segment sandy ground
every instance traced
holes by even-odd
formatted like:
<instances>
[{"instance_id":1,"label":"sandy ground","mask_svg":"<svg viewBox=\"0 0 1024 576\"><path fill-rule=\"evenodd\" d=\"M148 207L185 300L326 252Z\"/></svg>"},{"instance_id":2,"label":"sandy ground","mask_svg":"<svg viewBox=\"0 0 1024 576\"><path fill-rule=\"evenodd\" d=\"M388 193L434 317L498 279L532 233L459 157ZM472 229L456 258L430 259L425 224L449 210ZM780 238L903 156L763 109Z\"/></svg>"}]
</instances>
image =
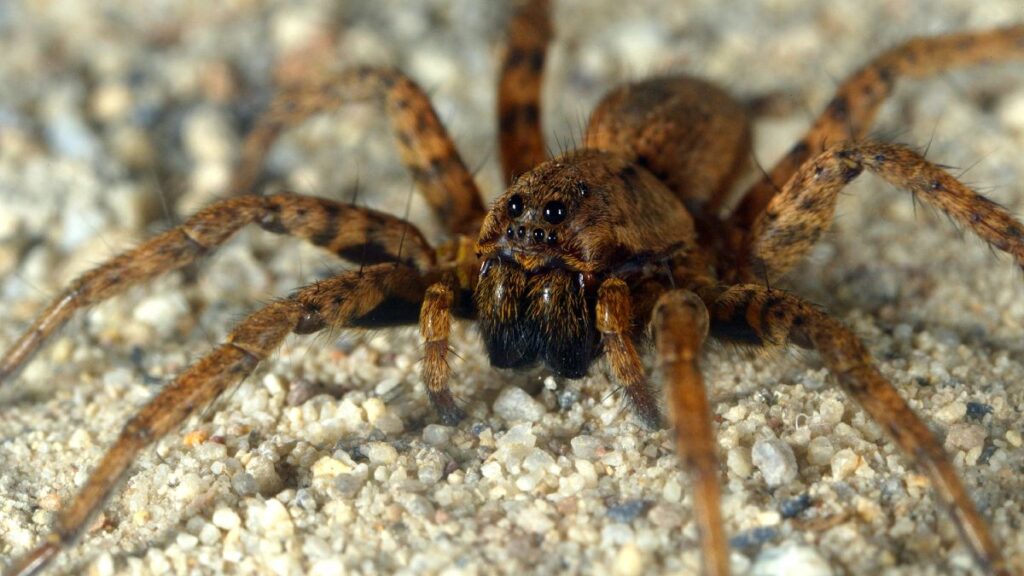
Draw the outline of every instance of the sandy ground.
<instances>
[{"instance_id":1,"label":"sandy ground","mask_svg":"<svg viewBox=\"0 0 1024 576\"><path fill-rule=\"evenodd\" d=\"M699 564L689 493L667 432L647 433L622 409L600 364L581 382L556 382L542 374L497 373L488 367L473 326L457 328L454 387L471 415L456 429L439 426L418 382L420 346L411 330L342 335L336 340L294 338L253 377L144 455L88 534L59 560L52 573L133 574L279 573L284 574L695 573ZM502 3L471 0L270 3L89 2L0 2L0 344L9 345L51 294L75 275L217 197L227 180L240 138L270 94L271 79L293 77L317 62L396 64L424 84L490 198L499 192L493 113L497 55L508 10ZM1024 424L1024 308L1020 273L1008 262L878 180L865 176L842 198L837 226L788 281L788 287L828 307L863 336L885 372L942 439L1014 566L1024 571ZM738 574L974 574L970 557L919 472L830 381L813 354L756 356L712 348L703 361L717 417L727 529L734 537L733 568ZM161 386L225 335L234 322L255 306L341 266L315 249L259 232L244 232L196 271L173 274L82 315L0 394L0 557L8 559L35 545L127 418ZM1024 20L1018 0L673 2L557 1L557 34L545 96L547 136L555 149L578 137L581 123L602 92L617 82L676 69L710 77L743 97L782 91L801 104L757 124L757 157L768 165L797 138L840 79L882 48L907 37ZM919 146L1018 214L1024 213L1024 66L1017 63L903 85L881 116L877 134ZM271 157L270 170L295 190L358 201L402 214L412 185L393 154L385 124L370 106L311 121L285 138ZM409 216L437 240L439 229L416 198Z\"/></svg>"}]
</instances>

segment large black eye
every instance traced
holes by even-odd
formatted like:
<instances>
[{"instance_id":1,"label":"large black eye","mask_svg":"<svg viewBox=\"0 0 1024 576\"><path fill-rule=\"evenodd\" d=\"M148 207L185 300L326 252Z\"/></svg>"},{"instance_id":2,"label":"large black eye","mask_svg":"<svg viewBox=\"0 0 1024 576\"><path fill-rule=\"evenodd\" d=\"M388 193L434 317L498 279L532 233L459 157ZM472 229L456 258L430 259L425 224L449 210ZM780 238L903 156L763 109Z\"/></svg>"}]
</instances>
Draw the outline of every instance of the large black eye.
<instances>
[{"instance_id":1,"label":"large black eye","mask_svg":"<svg viewBox=\"0 0 1024 576\"><path fill-rule=\"evenodd\" d=\"M516 218L523 214L524 207L523 200L520 195L516 194L508 199L507 207L510 217Z\"/></svg>"},{"instance_id":2,"label":"large black eye","mask_svg":"<svg viewBox=\"0 0 1024 576\"><path fill-rule=\"evenodd\" d=\"M558 224L565 220L567 213L566 205L559 201L551 201L545 205L543 214L545 221L551 224Z\"/></svg>"}]
</instances>

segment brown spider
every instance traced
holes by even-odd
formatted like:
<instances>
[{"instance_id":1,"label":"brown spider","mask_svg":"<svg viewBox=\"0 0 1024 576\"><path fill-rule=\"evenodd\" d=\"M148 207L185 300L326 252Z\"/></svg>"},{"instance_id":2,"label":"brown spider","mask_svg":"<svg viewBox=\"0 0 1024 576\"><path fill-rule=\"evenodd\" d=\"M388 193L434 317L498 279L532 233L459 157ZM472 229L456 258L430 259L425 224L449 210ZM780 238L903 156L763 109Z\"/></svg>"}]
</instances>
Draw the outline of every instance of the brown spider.
<instances>
[{"instance_id":1,"label":"brown spider","mask_svg":"<svg viewBox=\"0 0 1024 576\"><path fill-rule=\"evenodd\" d=\"M81 491L60 515L51 538L12 567L14 575L37 572L81 534L140 452L254 370L290 333L307 334L327 329L380 327L418 323L425 344L423 376L430 398L444 423L455 424L463 417L448 389L449 330L454 317L477 319L493 366L515 368L541 363L557 375L578 379L603 354L636 415L651 428L660 424L658 404L648 387L636 345L653 344L684 466L691 473L706 573L728 573L727 543L720 518L718 469L711 420L697 359L706 336L752 346L791 344L816 350L842 386L927 473L981 567L994 575L1011 573L937 440L875 367L863 345L846 327L803 299L768 284L798 263L831 222L838 192L866 169L939 209L992 245L1024 264L1024 228L1013 217L907 147L863 140L877 111L898 78L928 76L950 68L1024 56L1024 27L914 40L882 54L845 81L807 135L722 218L732 184L746 167L750 141L747 112L716 87L689 77L663 77L624 86L605 97L590 120L581 148L548 160L539 123L540 81L551 33L546 0L532 0L511 20L500 85L501 158L508 189L486 213L477 187L421 89L396 69L360 68L282 92L246 142L244 159L231 187L235 196L206 208L181 225L83 275L52 303L2 358L0 378L12 378L51 335L78 310L119 294L129 287L194 262L252 222L272 232L300 237L360 264L360 268L311 285L252 314L232 331L226 342L195 364L131 419ZM453 240L435 249L411 223L373 210L298 194L251 196L268 150L280 132L315 114L352 100L382 100L393 124L402 159Z\"/></svg>"}]
</instances>

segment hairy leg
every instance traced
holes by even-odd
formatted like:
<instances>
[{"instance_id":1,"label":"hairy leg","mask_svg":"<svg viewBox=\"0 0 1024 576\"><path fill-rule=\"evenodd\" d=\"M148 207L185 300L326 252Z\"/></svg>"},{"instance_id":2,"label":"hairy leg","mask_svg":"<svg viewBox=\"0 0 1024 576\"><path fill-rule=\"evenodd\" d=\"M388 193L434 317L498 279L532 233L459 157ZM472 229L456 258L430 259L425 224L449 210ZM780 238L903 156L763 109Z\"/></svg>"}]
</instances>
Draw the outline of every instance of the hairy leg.
<instances>
[{"instance_id":1,"label":"hairy leg","mask_svg":"<svg viewBox=\"0 0 1024 576\"><path fill-rule=\"evenodd\" d=\"M325 328L337 329L343 327L380 324L375 314L392 315L395 302L404 302L411 313L394 321L408 324L415 321L415 308L423 297L424 281L417 271L404 265L382 264L359 271L347 272L301 289L290 297L270 304L247 317L229 335L226 341L188 369L166 387L126 424L118 438L100 461L83 487L62 511L52 532L41 545L10 567L9 576L19 576L36 573L44 567L63 549L72 545L99 511L142 450L176 428L186 419L200 410L251 373L262 360L275 351L289 333L309 334Z\"/></svg>"},{"instance_id":2,"label":"hairy leg","mask_svg":"<svg viewBox=\"0 0 1024 576\"><path fill-rule=\"evenodd\" d=\"M729 545L722 522L719 471L711 413L698 360L708 328L708 313L702 300L694 293L683 290L673 290L663 295L655 308L652 322L656 348L657 367L667 391L671 417L674 425L679 455L694 484L694 505L701 542L705 574L710 576L729 574Z\"/></svg>"},{"instance_id":3,"label":"hairy leg","mask_svg":"<svg viewBox=\"0 0 1024 576\"><path fill-rule=\"evenodd\" d=\"M960 533L981 566L990 573L1009 576L1009 571L985 521L978 512L943 448L924 422L915 414L891 383L880 373L868 351L856 336L840 322L814 306L788 293L755 285L739 285L726 290L710 307L712 336L749 343L780 345L788 342L817 351L842 388L877 422L884 428L913 463L928 474L939 498L949 510Z\"/></svg>"},{"instance_id":4,"label":"hairy leg","mask_svg":"<svg viewBox=\"0 0 1024 576\"><path fill-rule=\"evenodd\" d=\"M943 211L959 224L972 231L992 246L1013 256L1018 265L1024 267L1024 226L1005 209L967 187L947 172L926 160L919 154L904 146L870 142L856 143L850 142L834 146L804 164L771 201L755 222L751 235L749 256L745 269L740 271L742 280L751 281L759 278L777 276L787 271L803 257L833 221L838 193L866 168L895 186L908 191L918 199Z\"/></svg>"},{"instance_id":5,"label":"hairy leg","mask_svg":"<svg viewBox=\"0 0 1024 576\"><path fill-rule=\"evenodd\" d=\"M251 194L262 172L266 155L274 142L283 131L299 124L314 114L329 112L351 102L376 101L383 104L390 119L403 163L412 175L418 188L442 223L452 232L471 235L476 233L485 212L481 195L472 176L422 89L402 73L394 69L361 67L319 78L303 85L284 89L277 96L243 144L242 157L230 187L231 196Z\"/></svg>"},{"instance_id":6,"label":"hairy leg","mask_svg":"<svg viewBox=\"0 0 1024 576\"><path fill-rule=\"evenodd\" d=\"M544 161L547 157L541 123L541 94L543 70L546 54L552 35L549 0L530 0L516 12L507 29L507 46L502 62L498 93L499 136L502 166L506 185L511 183L514 178Z\"/></svg>"},{"instance_id":7,"label":"hairy leg","mask_svg":"<svg viewBox=\"0 0 1024 576\"><path fill-rule=\"evenodd\" d=\"M447 383L451 373L447 360L449 349L449 337L452 318L452 308L454 300L454 291L451 283L443 281L430 286L427 290L420 313L420 331L424 344L424 354L422 375L430 400L444 423L451 426L455 425L464 418L465 414L456 404Z\"/></svg>"},{"instance_id":8,"label":"hairy leg","mask_svg":"<svg viewBox=\"0 0 1024 576\"><path fill-rule=\"evenodd\" d=\"M81 275L42 312L0 360L0 383L16 375L54 332L67 323L76 312L122 293L131 287L194 262L225 242L246 224L255 223L272 232L288 234L306 239L343 257L360 263L399 262L425 271L435 263L434 251L414 226L388 214L320 198L289 194L280 194L266 197L246 196L217 202L194 215L183 224L159 235Z\"/></svg>"},{"instance_id":9,"label":"hairy leg","mask_svg":"<svg viewBox=\"0 0 1024 576\"><path fill-rule=\"evenodd\" d=\"M625 398L632 410L648 428L657 429L662 425L661 415L657 400L647 381L642 361L633 343L634 326L630 292L625 282L617 278L609 278L599 288L596 309L596 326L602 337L602 344L609 366L616 381L622 384Z\"/></svg>"},{"instance_id":10,"label":"hairy leg","mask_svg":"<svg viewBox=\"0 0 1024 576\"><path fill-rule=\"evenodd\" d=\"M844 81L831 101L806 134L772 169L748 191L731 218L731 224L741 235L748 231L780 187L810 158L820 153L827 147L841 142L860 139L866 136L881 105L891 93L897 78L922 78L960 67L1024 58L1024 25L1000 29L947 35L930 38L916 38L881 54Z\"/></svg>"}]
</instances>

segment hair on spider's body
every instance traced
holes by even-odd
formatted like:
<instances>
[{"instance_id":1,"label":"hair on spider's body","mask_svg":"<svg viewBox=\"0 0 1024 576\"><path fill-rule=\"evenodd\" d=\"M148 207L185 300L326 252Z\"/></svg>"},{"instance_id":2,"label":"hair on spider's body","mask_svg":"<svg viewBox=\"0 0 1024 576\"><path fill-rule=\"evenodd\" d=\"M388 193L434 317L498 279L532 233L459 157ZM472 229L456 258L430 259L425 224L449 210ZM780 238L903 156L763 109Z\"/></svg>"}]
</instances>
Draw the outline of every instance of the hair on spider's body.
<instances>
[{"instance_id":1,"label":"hair on spider's body","mask_svg":"<svg viewBox=\"0 0 1024 576\"><path fill-rule=\"evenodd\" d=\"M693 482L693 504L706 573L720 576L729 572L729 548L720 508L719 470L711 414L698 361L706 337L753 347L792 345L816 351L839 384L928 476L981 569L1009 576L1011 569L938 440L880 372L864 345L846 326L806 300L769 284L797 264L830 226L839 192L866 170L939 210L1024 265L1024 227L1010 214L910 148L863 139L898 77L922 77L960 66L1024 58L1024 26L912 40L880 55L847 79L804 137L726 213L733 186L749 165L751 133L748 111L716 86L685 76L655 78L615 88L602 99L586 125L579 148L549 159L540 125L540 85L551 32L548 1L529 0L510 22L497 99L501 157L507 190L486 210L478 187L423 91L399 70L360 67L282 90L245 142L229 197L202 210L182 224L83 274L49 305L0 361L0 379L11 379L54 332L80 310L207 255L247 224L301 238L359 265L269 303L239 322L223 343L179 375L129 421L79 492L58 515L52 534L10 568L15 576L37 572L82 534L139 453L250 373L292 333L418 324L423 343L422 379L442 421L455 426L463 416L448 387L451 323L456 316L477 320L492 365L510 369L542 364L556 375L578 379L602 356L630 407L648 426L658 426L662 416L637 348L654 348L655 369L665 387L679 455ZM436 248L406 220L363 207L297 194L250 195L276 136L311 115L356 100L380 101L392 122L399 154L431 210L447 227L450 239Z\"/></svg>"}]
</instances>

